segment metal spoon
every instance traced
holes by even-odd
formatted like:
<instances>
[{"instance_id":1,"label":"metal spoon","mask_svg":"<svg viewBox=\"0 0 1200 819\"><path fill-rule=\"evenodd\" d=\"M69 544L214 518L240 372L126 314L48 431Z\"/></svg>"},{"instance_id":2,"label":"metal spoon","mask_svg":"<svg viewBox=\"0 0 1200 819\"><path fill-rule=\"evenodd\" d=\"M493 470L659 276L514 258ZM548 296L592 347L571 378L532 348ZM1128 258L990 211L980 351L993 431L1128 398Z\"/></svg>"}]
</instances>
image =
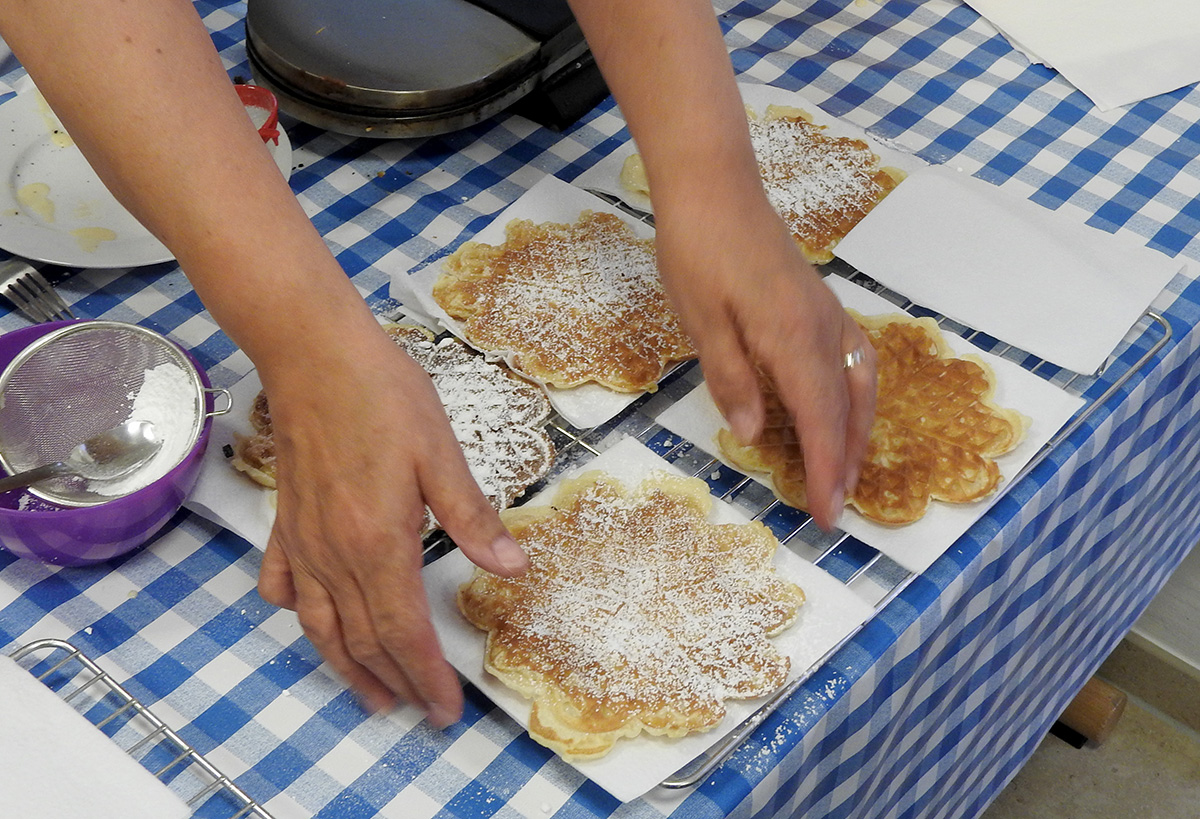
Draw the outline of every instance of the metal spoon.
<instances>
[{"instance_id":1,"label":"metal spoon","mask_svg":"<svg viewBox=\"0 0 1200 819\"><path fill-rule=\"evenodd\" d=\"M63 461L37 467L0 480L0 494L51 478L66 476L79 476L91 481L108 481L127 475L143 465L162 447L162 441L158 438L154 424L148 421L131 420L88 439L74 448Z\"/></svg>"}]
</instances>

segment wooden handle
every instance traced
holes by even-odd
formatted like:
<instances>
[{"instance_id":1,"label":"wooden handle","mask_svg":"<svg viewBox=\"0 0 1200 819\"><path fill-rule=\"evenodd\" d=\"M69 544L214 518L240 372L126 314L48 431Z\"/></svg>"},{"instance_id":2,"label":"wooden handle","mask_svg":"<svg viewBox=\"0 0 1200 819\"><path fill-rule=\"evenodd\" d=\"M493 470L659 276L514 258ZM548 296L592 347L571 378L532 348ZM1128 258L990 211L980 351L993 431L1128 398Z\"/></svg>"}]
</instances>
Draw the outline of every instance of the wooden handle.
<instances>
[{"instance_id":1,"label":"wooden handle","mask_svg":"<svg viewBox=\"0 0 1200 819\"><path fill-rule=\"evenodd\" d=\"M1059 721L1088 739L1090 743L1098 745L1107 740L1123 713L1127 700L1126 694L1100 679L1094 676L1087 682L1060 716Z\"/></svg>"}]
</instances>

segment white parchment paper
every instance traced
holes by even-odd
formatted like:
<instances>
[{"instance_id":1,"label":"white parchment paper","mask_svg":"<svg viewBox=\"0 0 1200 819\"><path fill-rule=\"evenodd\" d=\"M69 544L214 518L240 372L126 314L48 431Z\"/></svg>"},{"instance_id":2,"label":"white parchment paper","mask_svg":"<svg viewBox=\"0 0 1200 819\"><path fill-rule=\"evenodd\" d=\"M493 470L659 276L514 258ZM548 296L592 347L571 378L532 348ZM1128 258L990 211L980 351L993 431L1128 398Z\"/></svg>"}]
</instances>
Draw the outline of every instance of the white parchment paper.
<instances>
[{"instance_id":1,"label":"white parchment paper","mask_svg":"<svg viewBox=\"0 0 1200 819\"><path fill-rule=\"evenodd\" d=\"M913 174L874 208L834 250L838 257L915 302L1074 372L1092 374L1102 367L1112 351L1172 278L1183 269L1183 262L1082 223L978 179L943 167L931 167Z\"/></svg>"},{"instance_id":2,"label":"white parchment paper","mask_svg":"<svg viewBox=\"0 0 1200 819\"><path fill-rule=\"evenodd\" d=\"M996 373L998 384L994 400L998 405L1016 409L1033 420L1025 438L1015 450L996 459L1005 480L993 496L970 504L931 503L925 516L911 524L899 527L886 526L867 520L847 506L840 528L914 572L923 572L998 500L1011 480L1042 447L1083 406L1083 401L1018 365L985 352L952 333L944 333L948 343L958 355L973 353L986 360ZM703 384L657 416L658 423L720 459L715 435L725 423ZM843 305L868 316L901 312L892 303L835 275L825 278ZM771 486L766 475L756 473L750 476L766 486Z\"/></svg>"},{"instance_id":3,"label":"white parchment paper","mask_svg":"<svg viewBox=\"0 0 1200 819\"><path fill-rule=\"evenodd\" d=\"M792 676L798 676L872 615L872 607L828 574L784 548L777 550L776 565L781 574L801 586L807 597L797 621L772 641L792 660ZM728 715L714 730L677 739L644 736L620 740L607 756L591 762L575 763L575 767L618 799L628 801L645 794L733 729L761 704L761 700L727 702ZM528 725L530 702L483 671L485 634L467 622L458 611L455 599L458 587L472 576L472 564L457 550L425 568L425 581L435 627L447 658L464 675L523 727ZM683 474L635 440L625 439L566 477L598 468L633 487L654 470ZM715 500L711 520L720 523L746 522L747 518L738 509ZM531 500L532 504L547 503L558 482Z\"/></svg>"},{"instance_id":4,"label":"white parchment paper","mask_svg":"<svg viewBox=\"0 0 1200 819\"><path fill-rule=\"evenodd\" d=\"M1197 45L1200 41L1200 5L1176 0L968 0L969 4L1000 31L1014 47L1032 61L1055 69L1104 111L1177 89L1200 80L1200 62L1197 58Z\"/></svg>"},{"instance_id":5,"label":"white parchment paper","mask_svg":"<svg viewBox=\"0 0 1200 819\"><path fill-rule=\"evenodd\" d=\"M225 447L234 445L235 435L249 436L253 433L248 414L255 398L262 387L257 371L252 370L230 389L233 409L228 413L214 418L209 441L197 483L184 505L190 510L234 532L258 548L265 550L275 518L274 491L262 486L234 468L225 454Z\"/></svg>"}]
</instances>

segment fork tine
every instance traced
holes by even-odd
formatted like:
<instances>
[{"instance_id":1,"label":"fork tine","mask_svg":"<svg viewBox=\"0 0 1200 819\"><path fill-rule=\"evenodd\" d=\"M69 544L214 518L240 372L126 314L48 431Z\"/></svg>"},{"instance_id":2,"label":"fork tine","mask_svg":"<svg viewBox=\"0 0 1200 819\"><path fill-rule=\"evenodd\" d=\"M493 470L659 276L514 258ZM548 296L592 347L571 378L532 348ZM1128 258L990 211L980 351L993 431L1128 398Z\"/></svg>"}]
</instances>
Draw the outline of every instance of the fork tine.
<instances>
[{"instance_id":1,"label":"fork tine","mask_svg":"<svg viewBox=\"0 0 1200 819\"><path fill-rule=\"evenodd\" d=\"M42 298L42 304L49 314L52 320L76 319L75 314L53 287L37 269L31 268L27 277L28 280L33 282L40 291Z\"/></svg>"},{"instance_id":2,"label":"fork tine","mask_svg":"<svg viewBox=\"0 0 1200 819\"><path fill-rule=\"evenodd\" d=\"M24 277L20 277L9 283L5 293L28 318L38 323L50 320L51 315L45 306L38 291L31 287Z\"/></svg>"},{"instance_id":3,"label":"fork tine","mask_svg":"<svg viewBox=\"0 0 1200 819\"><path fill-rule=\"evenodd\" d=\"M11 300L21 313L34 322L41 322L47 320L47 314L40 309L40 305L33 303L31 295L21 281L16 278L4 283L1 289L6 297Z\"/></svg>"},{"instance_id":4,"label":"fork tine","mask_svg":"<svg viewBox=\"0 0 1200 819\"><path fill-rule=\"evenodd\" d=\"M64 319L75 319L74 313L44 277L35 268L18 260L13 260L5 266L0 277L0 292L11 300L24 315L36 322Z\"/></svg>"}]
</instances>

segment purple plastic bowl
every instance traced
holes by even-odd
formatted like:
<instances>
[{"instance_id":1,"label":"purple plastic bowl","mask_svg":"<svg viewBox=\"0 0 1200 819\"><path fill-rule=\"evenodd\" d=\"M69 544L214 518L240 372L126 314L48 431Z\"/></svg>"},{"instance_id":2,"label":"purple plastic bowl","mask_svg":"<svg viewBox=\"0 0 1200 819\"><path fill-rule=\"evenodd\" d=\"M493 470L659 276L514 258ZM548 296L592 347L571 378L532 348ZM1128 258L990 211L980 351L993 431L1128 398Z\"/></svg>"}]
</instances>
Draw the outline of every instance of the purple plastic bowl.
<instances>
[{"instance_id":1,"label":"purple plastic bowl","mask_svg":"<svg viewBox=\"0 0 1200 819\"><path fill-rule=\"evenodd\" d=\"M211 413L206 419L194 446L178 465L156 481L128 495L89 507L58 507L20 490L0 495L0 545L17 556L60 566L82 566L106 561L142 546L162 528L179 509L198 479L211 431L212 419ZM79 322L46 322L0 336L0 372L33 341L60 327ZM182 351L196 367L205 390L212 388L206 372L187 351ZM205 406L207 412L212 412L212 393L206 393ZM29 504L31 508L19 508L22 503Z\"/></svg>"}]
</instances>

